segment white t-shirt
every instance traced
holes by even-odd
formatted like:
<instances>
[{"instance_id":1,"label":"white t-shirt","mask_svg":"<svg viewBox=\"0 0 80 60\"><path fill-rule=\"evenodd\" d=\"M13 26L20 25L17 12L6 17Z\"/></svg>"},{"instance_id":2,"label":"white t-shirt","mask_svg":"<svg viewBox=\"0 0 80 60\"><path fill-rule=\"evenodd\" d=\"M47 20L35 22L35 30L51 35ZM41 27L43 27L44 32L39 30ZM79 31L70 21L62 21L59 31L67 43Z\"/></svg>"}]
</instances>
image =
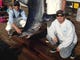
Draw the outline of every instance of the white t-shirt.
<instances>
[{"instance_id":1,"label":"white t-shirt","mask_svg":"<svg viewBox=\"0 0 80 60\"><path fill-rule=\"evenodd\" d=\"M55 39L54 38L56 35L59 40L61 44L58 46L60 49L64 47L68 47L72 42L75 44L77 43L77 38L74 25L73 26L72 22L66 19L65 20L62 24L59 23L57 19L53 21L51 25L48 29L48 34L51 38Z\"/></svg>"},{"instance_id":2,"label":"white t-shirt","mask_svg":"<svg viewBox=\"0 0 80 60\"><path fill-rule=\"evenodd\" d=\"M47 14L56 14L56 10L57 11L61 9L62 0L46 0L47 6Z\"/></svg>"}]
</instances>

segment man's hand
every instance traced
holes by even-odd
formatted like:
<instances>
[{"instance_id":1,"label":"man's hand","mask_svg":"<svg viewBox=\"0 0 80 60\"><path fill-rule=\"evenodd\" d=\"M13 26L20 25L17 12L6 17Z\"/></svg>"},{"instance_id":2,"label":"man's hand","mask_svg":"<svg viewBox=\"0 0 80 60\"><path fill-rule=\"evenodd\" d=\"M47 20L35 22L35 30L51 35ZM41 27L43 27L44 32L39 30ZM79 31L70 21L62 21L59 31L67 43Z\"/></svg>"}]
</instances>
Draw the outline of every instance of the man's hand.
<instances>
[{"instance_id":1,"label":"man's hand","mask_svg":"<svg viewBox=\"0 0 80 60\"><path fill-rule=\"evenodd\" d=\"M22 34L21 29L19 29L13 22L12 26L16 31L17 33L21 34L21 32Z\"/></svg>"},{"instance_id":2,"label":"man's hand","mask_svg":"<svg viewBox=\"0 0 80 60\"><path fill-rule=\"evenodd\" d=\"M53 40L54 43L57 43L58 41L57 37L54 37Z\"/></svg>"},{"instance_id":3,"label":"man's hand","mask_svg":"<svg viewBox=\"0 0 80 60\"><path fill-rule=\"evenodd\" d=\"M59 48L56 49L58 53L60 50Z\"/></svg>"},{"instance_id":4,"label":"man's hand","mask_svg":"<svg viewBox=\"0 0 80 60\"><path fill-rule=\"evenodd\" d=\"M21 34L21 29L17 28L16 31L17 33Z\"/></svg>"}]
</instances>

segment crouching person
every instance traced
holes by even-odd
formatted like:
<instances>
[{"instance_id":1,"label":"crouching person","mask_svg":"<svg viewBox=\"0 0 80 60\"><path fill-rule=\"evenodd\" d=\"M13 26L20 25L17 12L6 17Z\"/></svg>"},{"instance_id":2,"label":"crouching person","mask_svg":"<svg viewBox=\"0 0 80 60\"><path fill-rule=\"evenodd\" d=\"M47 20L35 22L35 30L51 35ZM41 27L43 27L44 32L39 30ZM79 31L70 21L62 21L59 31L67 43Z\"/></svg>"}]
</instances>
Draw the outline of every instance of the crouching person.
<instances>
[{"instance_id":1,"label":"crouching person","mask_svg":"<svg viewBox=\"0 0 80 60\"><path fill-rule=\"evenodd\" d=\"M57 19L54 20L51 25L48 29L47 39L48 39L53 46L54 44L58 43L57 47L55 48L57 49L53 49L49 51L52 53L56 52L54 51L59 52L60 56L63 58L68 58L69 57L74 58L73 53L74 55L73 51L74 52L75 45L77 44L77 38L75 30L75 28L72 22L65 18L65 15L63 11L62 10L58 10L60 11L57 11L56 16Z\"/></svg>"},{"instance_id":2,"label":"crouching person","mask_svg":"<svg viewBox=\"0 0 80 60\"><path fill-rule=\"evenodd\" d=\"M15 1L14 4L14 8L13 9L9 11L9 20L8 20L6 28L5 28L8 33L8 35L12 35L12 32L11 32L13 28L18 34L21 34L21 29L18 27L24 27L26 23L27 18L24 11L21 9L20 10L20 5L18 1Z\"/></svg>"}]
</instances>

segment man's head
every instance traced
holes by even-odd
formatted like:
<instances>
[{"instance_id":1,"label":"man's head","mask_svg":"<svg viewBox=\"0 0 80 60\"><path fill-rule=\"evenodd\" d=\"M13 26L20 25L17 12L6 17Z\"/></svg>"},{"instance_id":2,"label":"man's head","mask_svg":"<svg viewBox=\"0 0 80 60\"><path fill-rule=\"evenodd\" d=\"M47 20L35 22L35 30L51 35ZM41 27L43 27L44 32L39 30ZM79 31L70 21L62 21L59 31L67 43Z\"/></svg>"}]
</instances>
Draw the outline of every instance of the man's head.
<instances>
[{"instance_id":1,"label":"man's head","mask_svg":"<svg viewBox=\"0 0 80 60\"><path fill-rule=\"evenodd\" d=\"M65 19L65 14L62 10L58 10L56 13L56 17L61 24Z\"/></svg>"},{"instance_id":2,"label":"man's head","mask_svg":"<svg viewBox=\"0 0 80 60\"><path fill-rule=\"evenodd\" d=\"M8 6L8 7L10 10L13 9L13 3L9 3Z\"/></svg>"},{"instance_id":3,"label":"man's head","mask_svg":"<svg viewBox=\"0 0 80 60\"><path fill-rule=\"evenodd\" d=\"M19 10L20 4L17 0L16 2L15 0L14 5L15 10Z\"/></svg>"}]
</instances>

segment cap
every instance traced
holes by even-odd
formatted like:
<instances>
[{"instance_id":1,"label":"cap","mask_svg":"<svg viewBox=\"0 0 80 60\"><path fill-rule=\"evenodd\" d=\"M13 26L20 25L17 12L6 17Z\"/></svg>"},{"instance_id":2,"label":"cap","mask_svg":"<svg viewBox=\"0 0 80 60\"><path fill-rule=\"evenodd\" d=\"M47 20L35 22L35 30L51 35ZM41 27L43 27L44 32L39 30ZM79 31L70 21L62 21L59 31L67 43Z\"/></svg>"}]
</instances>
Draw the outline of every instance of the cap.
<instances>
[{"instance_id":1,"label":"cap","mask_svg":"<svg viewBox=\"0 0 80 60\"><path fill-rule=\"evenodd\" d=\"M15 1L14 4L14 6L20 6L20 3L17 1Z\"/></svg>"},{"instance_id":2,"label":"cap","mask_svg":"<svg viewBox=\"0 0 80 60\"><path fill-rule=\"evenodd\" d=\"M64 11L60 10L59 9L56 13L56 15L60 15L64 16L65 15Z\"/></svg>"}]
</instances>

